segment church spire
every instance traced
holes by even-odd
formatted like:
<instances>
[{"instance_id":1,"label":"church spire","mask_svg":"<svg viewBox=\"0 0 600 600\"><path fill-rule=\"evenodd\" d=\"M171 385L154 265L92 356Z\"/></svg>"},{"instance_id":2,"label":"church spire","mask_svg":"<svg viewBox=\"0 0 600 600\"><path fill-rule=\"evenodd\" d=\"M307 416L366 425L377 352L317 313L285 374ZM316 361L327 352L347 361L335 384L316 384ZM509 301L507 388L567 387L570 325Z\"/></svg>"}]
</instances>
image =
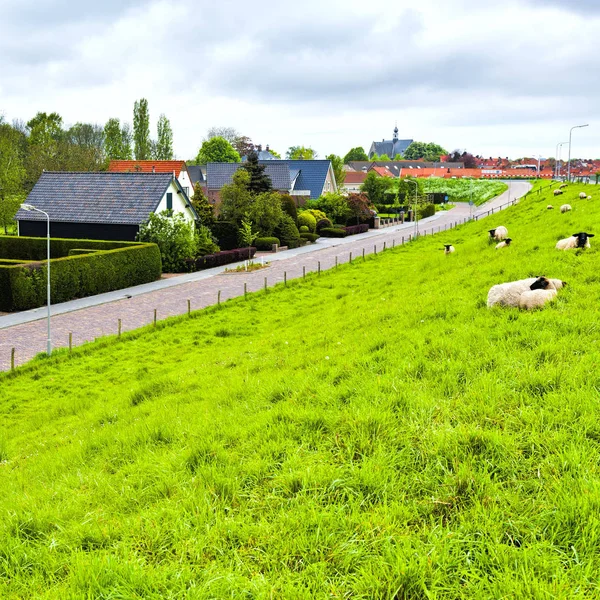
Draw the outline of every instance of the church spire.
<instances>
[{"instance_id":1,"label":"church spire","mask_svg":"<svg viewBox=\"0 0 600 600\"><path fill-rule=\"evenodd\" d=\"M393 134L393 141L397 141L398 139L398 128L396 123Z\"/></svg>"}]
</instances>

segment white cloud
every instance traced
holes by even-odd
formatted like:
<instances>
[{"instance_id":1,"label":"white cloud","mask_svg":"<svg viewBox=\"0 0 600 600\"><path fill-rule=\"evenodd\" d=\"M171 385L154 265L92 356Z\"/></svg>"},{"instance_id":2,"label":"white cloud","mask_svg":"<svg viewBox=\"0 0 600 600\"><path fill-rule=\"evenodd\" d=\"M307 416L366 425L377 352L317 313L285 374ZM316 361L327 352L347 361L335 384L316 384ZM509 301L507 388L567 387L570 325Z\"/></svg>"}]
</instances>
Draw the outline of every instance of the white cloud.
<instances>
[{"instance_id":1,"label":"white cloud","mask_svg":"<svg viewBox=\"0 0 600 600\"><path fill-rule=\"evenodd\" d=\"M441 143L450 149L459 146L480 154L521 155L536 151L551 156L570 126L584 120L594 126L578 132L574 153L599 158L597 102L595 31L600 23L600 11L583 10L584 2L574 11L566 1L512 0L499 5L474 6L464 0L447 0L419 3L397 0L366 3L356 0L302 3L231 0L199 6L191 0L110 2L84 5L74 12L69 2L27 2L3 14L0 32L0 110L9 118L29 119L39 110L58 111L69 124L78 121L105 122L111 115L130 121L134 99L147 97L154 121L162 111L172 120L177 155L186 158L194 156L206 130L213 125L230 125L259 142L283 151L292 144L313 145L322 156L330 152L342 154L355 145L369 146L373 139L389 138L396 119L402 136Z\"/></svg>"}]
</instances>

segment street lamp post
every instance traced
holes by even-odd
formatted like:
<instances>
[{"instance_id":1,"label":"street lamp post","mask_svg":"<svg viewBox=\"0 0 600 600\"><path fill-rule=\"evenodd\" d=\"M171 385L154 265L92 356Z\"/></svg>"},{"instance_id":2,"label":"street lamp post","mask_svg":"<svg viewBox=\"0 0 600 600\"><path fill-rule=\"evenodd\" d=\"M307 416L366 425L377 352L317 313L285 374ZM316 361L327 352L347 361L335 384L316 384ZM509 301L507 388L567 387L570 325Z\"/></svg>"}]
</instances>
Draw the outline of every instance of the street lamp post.
<instances>
[{"instance_id":1,"label":"street lamp post","mask_svg":"<svg viewBox=\"0 0 600 600\"><path fill-rule=\"evenodd\" d=\"M584 128L589 126L589 124L583 124L585 125L580 125L572 127L570 130L569 140L568 171L568 175L567 180L570 184L571 178L570 180L571 174L571 141L572 133L573 129L580 128Z\"/></svg>"},{"instance_id":2,"label":"street lamp post","mask_svg":"<svg viewBox=\"0 0 600 600\"><path fill-rule=\"evenodd\" d=\"M555 175L556 179L560 179L561 162L562 146L569 143L570 142L566 141L557 144L557 155L555 169Z\"/></svg>"},{"instance_id":3,"label":"street lamp post","mask_svg":"<svg viewBox=\"0 0 600 600\"><path fill-rule=\"evenodd\" d=\"M50 278L50 223L49 214L41 210L30 204L24 204L26 203L20 205L22 209L28 211L33 211L41 213L45 215L47 220L47 354L51 355L52 350L51 335L51 324L50 320L51 314L51 301Z\"/></svg>"},{"instance_id":4,"label":"street lamp post","mask_svg":"<svg viewBox=\"0 0 600 600\"><path fill-rule=\"evenodd\" d=\"M418 237L418 219L417 204L418 184L416 181L408 179L403 180L410 183L413 183L415 186L415 200L414 207L415 229L415 237Z\"/></svg>"}]
</instances>

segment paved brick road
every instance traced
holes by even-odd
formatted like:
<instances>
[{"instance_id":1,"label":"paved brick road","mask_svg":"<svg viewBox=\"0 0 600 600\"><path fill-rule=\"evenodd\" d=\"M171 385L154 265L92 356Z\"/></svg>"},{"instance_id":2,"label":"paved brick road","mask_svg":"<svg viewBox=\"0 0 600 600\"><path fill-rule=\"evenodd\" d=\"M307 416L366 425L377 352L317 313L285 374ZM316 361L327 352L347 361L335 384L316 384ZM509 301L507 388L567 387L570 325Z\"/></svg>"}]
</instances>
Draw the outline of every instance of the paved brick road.
<instances>
[{"instance_id":1,"label":"paved brick road","mask_svg":"<svg viewBox=\"0 0 600 600\"><path fill-rule=\"evenodd\" d=\"M291 256L278 255L269 268L252 273L243 274L217 275L200 281L190 282L107 303L53 316L51 320L53 347L66 347L71 333L73 346L103 336L117 333L118 319L122 321L122 331L129 331L153 322L155 308L158 320L187 312L187 299L190 299L192 311L216 304L219 289L222 301L244 294L244 282L249 293L263 288L265 276L269 287L284 281L284 272L289 280L303 276L303 267L307 273L317 271L319 261L323 271L335 266L337 258L339 264L347 262L351 252L354 259L374 252L376 247L378 252L382 251L385 244L388 248L408 240L413 231L412 226L408 225L402 229L396 228L386 229L373 235L358 236L355 240L347 239L334 246L303 253L290 252ZM39 319L34 321L0 329L0 370L10 369L11 349L15 347L15 365L22 364L46 349L46 319ZM464 222L470 215L470 206L461 204L451 211L423 222L420 227L420 234L430 235ZM494 200L495 211L502 202L508 200L506 196ZM523 195L529 188L523 187L513 197ZM487 208L476 213L484 217Z\"/></svg>"}]
</instances>

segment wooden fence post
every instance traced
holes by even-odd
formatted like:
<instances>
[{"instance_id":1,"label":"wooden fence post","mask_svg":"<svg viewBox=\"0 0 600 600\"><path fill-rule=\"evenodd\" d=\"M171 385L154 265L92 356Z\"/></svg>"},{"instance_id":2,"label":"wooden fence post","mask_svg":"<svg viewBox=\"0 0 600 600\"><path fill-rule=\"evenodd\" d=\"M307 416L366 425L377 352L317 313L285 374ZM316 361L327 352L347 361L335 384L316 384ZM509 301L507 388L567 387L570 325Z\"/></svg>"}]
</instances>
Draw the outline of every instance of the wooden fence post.
<instances>
[{"instance_id":1,"label":"wooden fence post","mask_svg":"<svg viewBox=\"0 0 600 600\"><path fill-rule=\"evenodd\" d=\"M338 258L336 255L335 260L335 267L337 270L338 264Z\"/></svg>"},{"instance_id":2,"label":"wooden fence post","mask_svg":"<svg viewBox=\"0 0 600 600\"><path fill-rule=\"evenodd\" d=\"M220 305L221 301L221 290L218 290L218 295L217 302L218 300L218 305Z\"/></svg>"},{"instance_id":3,"label":"wooden fence post","mask_svg":"<svg viewBox=\"0 0 600 600\"><path fill-rule=\"evenodd\" d=\"M376 256L377 252L377 248L375 243L374 248L374 253Z\"/></svg>"},{"instance_id":4,"label":"wooden fence post","mask_svg":"<svg viewBox=\"0 0 600 600\"><path fill-rule=\"evenodd\" d=\"M287 286L287 271L284 271L284 285Z\"/></svg>"},{"instance_id":5,"label":"wooden fence post","mask_svg":"<svg viewBox=\"0 0 600 600\"><path fill-rule=\"evenodd\" d=\"M248 283L244 282L244 297L248 296L247 295L247 284Z\"/></svg>"},{"instance_id":6,"label":"wooden fence post","mask_svg":"<svg viewBox=\"0 0 600 600\"><path fill-rule=\"evenodd\" d=\"M73 351L72 350L72 332L70 332L69 335L69 352Z\"/></svg>"},{"instance_id":7,"label":"wooden fence post","mask_svg":"<svg viewBox=\"0 0 600 600\"><path fill-rule=\"evenodd\" d=\"M187 301L187 308L188 316L192 315L191 314L191 301L189 298Z\"/></svg>"},{"instance_id":8,"label":"wooden fence post","mask_svg":"<svg viewBox=\"0 0 600 600\"><path fill-rule=\"evenodd\" d=\"M352 252L350 252L349 255L349 263L352 263Z\"/></svg>"},{"instance_id":9,"label":"wooden fence post","mask_svg":"<svg viewBox=\"0 0 600 600\"><path fill-rule=\"evenodd\" d=\"M121 337L122 323L122 321L120 317L118 320L118 337Z\"/></svg>"},{"instance_id":10,"label":"wooden fence post","mask_svg":"<svg viewBox=\"0 0 600 600\"><path fill-rule=\"evenodd\" d=\"M307 278L306 277L306 268L307 267L303 266L303 279Z\"/></svg>"},{"instance_id":11,"label":"wooden fence post","mask_svg":"<svg viewBox=\"0 0 600 600\"><path fill-rule=\"evenodd\" d=\"M267 277L264 277L264 290L266 293L267 289Z\"/></svg>"},{"instance_id":12,"label":"wooden fence post","mask_svg":"<svg viewBox=\"0 0 600 600\"><path fill-rule=\"evenodd\" d=\"M364 262L365 259L365 249L363 246L362 253L362 258Z\"/></svg>"},{"instance_id":13,"label":"wooden fence post","mask_svg":"<svg viewBox=\"0 0 600 600\"><path fill-rule=\"evenodd\" d=\"M155 307L154 312L154 317L153 321L155 327L156 326L157 320L157 310Z\"/></svg>"},{"instance_id":14,"label":"wooden fence post","mask_svg":"<svg viewBox=\"0 0 600 600\"><path fill-rule=\"evenodd\" d=\"M14 346L11 350L11 371L14 370L15 366L15 350Z\"/></svg>"},{"instance_id":15,"label":"wooden fence post","mask_svg":"<svg viewBox=\"0 0 600 600\"><path fill-rule=\"evenodd\" d=\"M383 244L383 251L387 250L386 249L386 241L384 241Z\"/></svg>"},{"instance_id":16,"label":"wooden fence post","mask_svg":"<svg viewBox=\"0 0 600 600\"><path fill-rule=\"evenodd\" d=\"M318 275L320 275L321 271L321 263L322 262L318 261Z\"/></svg>"}]
</instances>

